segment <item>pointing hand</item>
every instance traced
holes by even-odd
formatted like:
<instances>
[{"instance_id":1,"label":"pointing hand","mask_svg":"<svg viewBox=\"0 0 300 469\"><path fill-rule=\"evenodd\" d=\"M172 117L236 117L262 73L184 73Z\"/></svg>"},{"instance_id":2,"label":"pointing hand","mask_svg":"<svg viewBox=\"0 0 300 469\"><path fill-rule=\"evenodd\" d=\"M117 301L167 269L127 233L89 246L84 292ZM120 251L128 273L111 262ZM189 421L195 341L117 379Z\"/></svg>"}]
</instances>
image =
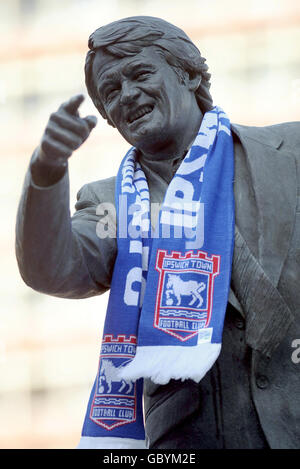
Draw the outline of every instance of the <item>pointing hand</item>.
<instances>
[{"instance_id":1,"label":"pointing hand","mask_svg":"<svg viewBox=\"0 0 300 469\"><path fill-rule=\"evenodd\" d=\"M93 116L80 117L78 109L85 97L81 94L74 96L60 106L58 110L51 114L42 138L38 152L38 159L47 164L53 166L64 166L68 158L72 155L73 151L79 148L88 137L91 131L97 125L97 118Z\"/></svg>"}]
</instances>

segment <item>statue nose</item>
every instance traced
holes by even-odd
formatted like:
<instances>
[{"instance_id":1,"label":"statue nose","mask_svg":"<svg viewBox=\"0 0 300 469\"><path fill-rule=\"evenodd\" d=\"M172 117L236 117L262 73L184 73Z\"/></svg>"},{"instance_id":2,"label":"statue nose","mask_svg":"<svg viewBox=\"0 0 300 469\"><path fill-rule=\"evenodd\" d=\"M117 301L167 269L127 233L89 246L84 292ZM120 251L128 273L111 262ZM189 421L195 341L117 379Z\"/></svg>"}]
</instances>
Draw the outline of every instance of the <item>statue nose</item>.
<instances>
[{"instance_id":1,"label":"statue nose","mask_svg":"<svg viewBox=\"0 0 300 469\"><path fill-rule=\"evenodd\" d=\"M122 85L120 104L126 105L136 100L140 93L139 89L133 83L131 84L125 81Z\"/></svg>"}]
</instances>

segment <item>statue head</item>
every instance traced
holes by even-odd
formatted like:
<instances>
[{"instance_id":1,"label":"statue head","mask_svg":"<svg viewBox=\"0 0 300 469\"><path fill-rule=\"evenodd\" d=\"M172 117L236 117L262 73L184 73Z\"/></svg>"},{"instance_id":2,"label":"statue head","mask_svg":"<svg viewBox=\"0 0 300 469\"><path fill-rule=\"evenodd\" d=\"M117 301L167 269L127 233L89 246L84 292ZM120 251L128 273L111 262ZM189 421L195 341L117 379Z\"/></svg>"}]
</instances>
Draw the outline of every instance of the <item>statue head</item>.
<instances>
[{"instance_id":1,"label":"statue head","mask_svg":"<svg viewBox=\"0 0 300 469\"><path fill-rule=\"evenodd\" d=\"M89 50L86 57L85 68L85 77L87 89L90 96L96 107L102 116L112 125L105 111L103 104L100 99L93 78L93 63L97 51L101 51L106 54L121 58L135 55L139 53L146 47L155 47L160 51L167 63L171 66L181 79L184 73L188 73L191 78L200 75L199 85L195 91L196 98L200 109L203 114L207 111L213 109L213 102L209 91L210 85L210 75L208 72L208 67L205 63L206 59L201 56L200 52L183 30L159 18L147 16L136 16L122 19L101 27L96 30L90 35L88 43Z\"/></svg>"}]
</instances>

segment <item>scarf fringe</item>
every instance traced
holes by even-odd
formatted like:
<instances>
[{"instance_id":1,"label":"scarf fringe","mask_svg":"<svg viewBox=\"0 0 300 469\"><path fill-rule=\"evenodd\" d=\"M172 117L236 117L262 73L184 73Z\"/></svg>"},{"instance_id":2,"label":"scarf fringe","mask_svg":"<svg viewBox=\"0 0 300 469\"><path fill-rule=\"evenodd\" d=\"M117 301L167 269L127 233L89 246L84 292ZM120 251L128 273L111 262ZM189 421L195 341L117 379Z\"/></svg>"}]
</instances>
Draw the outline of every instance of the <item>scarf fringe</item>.
<instances>
[{"instance_id":1,"label":"scarf fringe","mask_svg":"<svg viewBox=\"0 0 300 469\"><path fill-rule=\"evenodd\" d=\"M220 354L221 348L221 343L203 343L193 347L171 346L147 346L137 347L136 355L132 361L120 371L120 377L129 380L135 381L140 378L150 378L155 384L167 384L170 379L174 379L183 381L189 379L199 382L214 364Z\"/></svg>"},{"instance_id":2,"label":"scarf fringe","mask_svg":"<svg viewBox=\"0 0 300 469\"><path fill-rule=\"evenodd\" d=\"M140 440L129 438L107 437L92 437L82 436L78 445L76 449L147 449L146 445L145 440Z\"/></svg>"}]
</instances>

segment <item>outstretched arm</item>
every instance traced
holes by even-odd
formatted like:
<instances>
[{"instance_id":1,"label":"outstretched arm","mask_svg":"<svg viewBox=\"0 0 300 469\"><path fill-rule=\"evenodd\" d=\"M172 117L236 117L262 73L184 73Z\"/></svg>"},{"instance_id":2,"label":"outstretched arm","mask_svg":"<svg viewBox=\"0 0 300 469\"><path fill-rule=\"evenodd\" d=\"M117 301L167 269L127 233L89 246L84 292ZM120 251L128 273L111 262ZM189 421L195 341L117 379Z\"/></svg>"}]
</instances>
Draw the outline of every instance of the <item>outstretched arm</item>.
<instances>
[{"instance_id":1,"label":"outstretched arm","mask_svg":"<svg viewBox=\"0 0 300 469\"><path fill-rule=\"evenodd\" d=\"M84 298L102 293L110 287L110 280L116 252L116 240L112 238L99 239L96 230L99 217L96 213L97 205L102 201L112 201L114 190L114 179L109 180L103 183L99 182L93 190L86 184L78 194L77 211L71 219L69 207L69 181L66 161L88 136L95 122L91 117L80 119L77 109L83 98L75 97L60 107L58 111L51 115L40 145L34 154L31 165L26 176L18 211L16 230L16 253L20 272L26 284L38 291L56 296L70 298ZM53 168L52 172L46 168Z\"/></svg>"}]
</instances>

